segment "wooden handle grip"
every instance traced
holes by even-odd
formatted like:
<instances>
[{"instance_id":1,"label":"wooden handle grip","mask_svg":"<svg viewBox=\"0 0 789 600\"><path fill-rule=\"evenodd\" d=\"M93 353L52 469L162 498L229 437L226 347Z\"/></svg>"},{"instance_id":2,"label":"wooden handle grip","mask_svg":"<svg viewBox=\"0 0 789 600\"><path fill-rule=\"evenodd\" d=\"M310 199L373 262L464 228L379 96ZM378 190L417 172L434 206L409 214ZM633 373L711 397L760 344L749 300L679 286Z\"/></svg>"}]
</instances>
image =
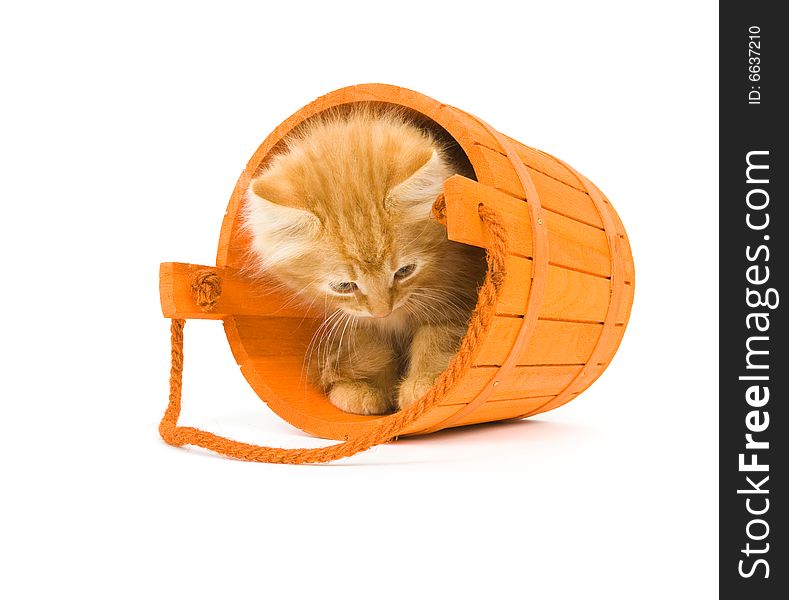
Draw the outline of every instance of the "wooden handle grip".
<instances>
[{"instance_id":1,"label":"wooden handle grip","mask_svg":"<svg viewBox=\"0 0 789 600\"><path fill-rule=\"evenodd\" d=\"M224 319L228 317L245 315L254 316L303 317L320 317L322 313L315 310L307 310L303 304L286 292L278 291L279 286L269 278L254 278L243 276L235 269L169 262L160 264L160 299L163 316L167 318L190 319ZM214 306L206 310L197 304L192 288L197 275L211 271L222 279L221 292Z\"/></svg>"}]
</instances>

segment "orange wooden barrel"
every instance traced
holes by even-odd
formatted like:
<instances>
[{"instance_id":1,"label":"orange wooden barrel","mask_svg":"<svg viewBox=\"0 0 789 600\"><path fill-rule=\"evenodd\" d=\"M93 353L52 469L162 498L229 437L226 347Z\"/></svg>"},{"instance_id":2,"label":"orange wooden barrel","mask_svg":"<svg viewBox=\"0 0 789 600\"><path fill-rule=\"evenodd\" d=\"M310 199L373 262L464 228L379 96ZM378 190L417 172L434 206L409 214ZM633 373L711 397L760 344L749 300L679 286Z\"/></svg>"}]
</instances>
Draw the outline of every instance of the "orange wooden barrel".
<instances>
[{"instance_id":1,"label":"orange wooden barrel","mask_svg":"<svg viewBox=\"0 0 789 600\"><path fill-rule=\"evenodd\" d=\"M483 247L490 241L476 210L481 202L505 218L509 245L506 276L496 306L496 316L473 357L473 364L440 402L399 433L405 435L428 433L449 427L532 416L560 406L579 395L604 371L616 352L627 325L634 294L634 265L626 232L611 203L589 180L560 160L507 137L470 114L410 90L384 84L364 84L333 91L302 108L273 131L254 154L235 186L222 226L215 268L170 262L162 264L159 278L163 316L180 319L195 318L222 319L231 350L247 381L272 410L294 426L317 436L344 441L373 431L385 416L361 416L340 411L304 377L304 353L323 315L306 311L272 290L273 282L246 277L249 258L249 239L241 227L240 210L247 187L283 139L296 126L324 110L346 104L367 102L386 103L411 109L455 139L473 167L476 181L457 175L445 182L445 221L450 240ZM207 311L198 306L191 291L194 275L209 269L222 278L222 291L215 305Z\"/></svg>"}]
</instances>

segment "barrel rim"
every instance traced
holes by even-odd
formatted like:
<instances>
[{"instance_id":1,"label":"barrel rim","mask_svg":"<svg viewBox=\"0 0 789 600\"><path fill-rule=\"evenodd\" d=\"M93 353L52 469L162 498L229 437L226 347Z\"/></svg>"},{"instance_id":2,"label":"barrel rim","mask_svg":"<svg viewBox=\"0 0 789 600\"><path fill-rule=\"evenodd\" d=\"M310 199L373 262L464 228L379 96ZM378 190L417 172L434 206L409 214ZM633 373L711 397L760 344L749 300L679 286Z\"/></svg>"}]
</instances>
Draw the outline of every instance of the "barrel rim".
<instances>
[{"instance_id":1,"label":"barrel rim","mask_svg":"<svg viewBox=\"0 0 789 600\"><path fill-rule=\"evenodd\" d=\"M419 92L393 85L372 83L350 86L329 92L297 110L270 133L253 154L236 183L223 220L217 252L216 263L218 267L232 267L230 254L236 233L235 221L250 182L280 141L302 122L324 111L337 106L368 101L395 104L415 111L438 124L452 136L464 152L473 167L484 160L474 137L464 119L471 117L459 109L455 115L441 110L446 105ZM308 433L330 439L349 439L375 428L380 420L385 419L388 415L349 415L342 421L330 421L299 410L272 390L267 384L263 376L250 364L241 365L242 373L256 393L284 420ZM234 317L228 317L225 321L225 332L235 356L242 356L244 352L236 352L234 348L243 347L243 338L237 330ZM494 183L483 174L478 174L479 183L493 187ZM428 429L420 425L419 429L403 433L409 435L428 433ZM482 345L476 349L475 358Z\"/></svg>"}]
</instances>

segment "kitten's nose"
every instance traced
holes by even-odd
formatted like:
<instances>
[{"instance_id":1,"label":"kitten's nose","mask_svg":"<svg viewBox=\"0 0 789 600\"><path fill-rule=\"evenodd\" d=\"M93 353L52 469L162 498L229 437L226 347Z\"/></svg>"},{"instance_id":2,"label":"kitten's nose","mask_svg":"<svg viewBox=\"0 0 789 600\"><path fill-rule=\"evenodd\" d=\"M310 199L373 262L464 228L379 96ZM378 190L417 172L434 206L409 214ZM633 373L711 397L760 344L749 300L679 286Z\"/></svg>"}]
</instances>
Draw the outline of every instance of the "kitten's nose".
<instances>
[{"instance_id":1,"label":"kitten's nose","mask_svg":"<svg viewBox=\"0 0 789 600\"><path fill-rule=\"evenodd\" d=\"M389 286L389 281L382 278L368 284L366 292L367 302L367 307L370 315L375 318L384 318L391 314L393 309L392 306L391 290Z\"/></svg>"}]
</instances>

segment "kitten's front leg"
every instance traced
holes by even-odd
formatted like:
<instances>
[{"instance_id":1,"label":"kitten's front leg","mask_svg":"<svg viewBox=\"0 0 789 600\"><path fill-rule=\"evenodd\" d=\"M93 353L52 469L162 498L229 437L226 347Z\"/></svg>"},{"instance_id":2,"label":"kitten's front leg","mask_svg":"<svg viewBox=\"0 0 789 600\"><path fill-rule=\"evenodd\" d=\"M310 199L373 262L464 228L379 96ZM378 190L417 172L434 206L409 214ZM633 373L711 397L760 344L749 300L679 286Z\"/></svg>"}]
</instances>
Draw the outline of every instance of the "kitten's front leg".
<instances>
[{"instance_id":1,"label":"kitten's front leg","mask_svg":"<svg viewBox=\"0 0 789 600\"><path fill-rule=\"evenodd\" d=\"M398 364L395 352L388 340L372 329L360 324L319 360L319 377L321 386L328 394L330 401L341 410L349 413L370 415L389 413L393 408L393 389L396 385Z\"/></svg>"},{"instance_id":2,"label":"kitten's front leg","mask_svg":"<svg viewBox=\"0 0 789 600\"><path fill-rule=\"evenodd\" d=\"M433 385L438 376L444 371L457 351L461 340L466 331L465 327L451 324L441 325L421 325L414 334L409 349L409 366L405 377L400 384L397 398L399 409L407 408L426 393Z\"/></svg>"}]
</instances>

